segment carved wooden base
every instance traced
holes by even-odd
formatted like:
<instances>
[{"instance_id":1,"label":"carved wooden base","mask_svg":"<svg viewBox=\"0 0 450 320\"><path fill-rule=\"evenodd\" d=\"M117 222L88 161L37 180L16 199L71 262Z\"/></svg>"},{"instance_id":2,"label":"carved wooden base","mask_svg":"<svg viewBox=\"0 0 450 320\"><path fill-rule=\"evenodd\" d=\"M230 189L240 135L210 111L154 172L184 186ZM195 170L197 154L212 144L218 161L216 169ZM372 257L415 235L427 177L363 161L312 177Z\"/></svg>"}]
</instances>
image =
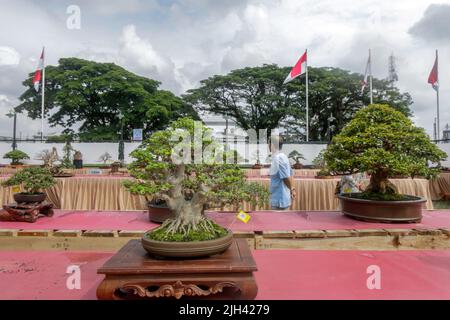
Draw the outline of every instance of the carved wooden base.
<instances>
[{"instance_id":1,"label":"carved wooden base","mask_svg":"<svg viewBox=\"0 0 450 320\"><path fill-rule=\"evenodd\" d=\"M13 221L26 222L33 223L37 221L40 216L45 216L52 217L54 213L53 208L53 204L48 202L41 203L16 203L4 205L3 207L5 211L0 213L0 221Z\"/></svg>"},{"instance_id":2,"label":"carved wooden base","mask_svg":"<svg viewBox=\"0 0 450 320\"><path fill-rule=\"evenodd\" d=\"M97 297L102 300L143 299L159 299L163 298L182 299L230 299L251 300L255 298L258 290L253 274L257 269L248 245L244 239L237 239L225 253L208 258L187 260L159 260L146 254L139 240L132 240L98 270L98 274L105 274L105 278L97 290Z\"/></svg>"}]
</instances>

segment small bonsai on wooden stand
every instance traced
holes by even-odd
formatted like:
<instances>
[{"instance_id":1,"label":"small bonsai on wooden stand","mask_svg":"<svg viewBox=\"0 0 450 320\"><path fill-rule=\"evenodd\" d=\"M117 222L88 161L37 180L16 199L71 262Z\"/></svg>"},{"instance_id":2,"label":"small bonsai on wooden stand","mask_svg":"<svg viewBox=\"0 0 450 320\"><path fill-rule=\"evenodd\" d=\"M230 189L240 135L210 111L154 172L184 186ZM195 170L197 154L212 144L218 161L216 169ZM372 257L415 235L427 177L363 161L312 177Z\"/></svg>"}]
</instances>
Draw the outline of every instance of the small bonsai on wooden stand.
<instances>
[{"instance_id":1,"label":"small bonsai on wooden stand","mask_svg":"<svg viewBox=\"0 0 450 320\"><path fill-rule=\"evenodd\" d=\"M324 159L331 170L346 175L365 172L370 175L370 182L367 188L361 193L339 195L344 213L355 218L372 221L393 222L416 222L421 220L422 205L426 200L419 197L399 194L395 185L388 178L398 175L403 176L423 176L430 177L435 175L440 171L436 168L430 168L429 163L437 164L448 156L431 142L429 137L422 128L415 127L410 119L400 112L386 105L371 105L355 113L355 117L348 124L333 140L324 154Z\"/></svg>"},{"instance_id":2,"label":"small bonsai on wooden stand","mask_svg":"<svg viewBox=\"0 0 450 320\"><path fill-rule=\"evenodd\" d=\"M19 171L7 180L2 183L2 186L7 187L22 187L26 192L14 193L14 199L17 203L4 205L4 209L10 214L12 220L30 222L35 222L40 214L43 214L49 216L53 215L52 207L54 206L50 203L45 203L46 195L45 190L55 185L56 182L48 169L36 167L31 167Z\"/></svg>"}]
</instances>

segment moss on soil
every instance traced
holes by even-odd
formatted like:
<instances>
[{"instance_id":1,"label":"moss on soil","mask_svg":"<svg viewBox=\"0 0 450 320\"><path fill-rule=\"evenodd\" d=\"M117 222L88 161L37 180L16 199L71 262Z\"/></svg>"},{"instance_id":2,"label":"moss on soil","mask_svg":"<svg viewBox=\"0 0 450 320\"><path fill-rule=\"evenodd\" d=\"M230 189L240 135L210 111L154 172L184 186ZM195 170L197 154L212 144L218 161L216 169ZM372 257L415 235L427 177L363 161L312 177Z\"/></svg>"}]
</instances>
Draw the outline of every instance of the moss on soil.
<instances>
[{"instance_id":1,"label":"moss on soil","mask_svg":"<svg viewBox=\"0 0 450 320\"><path fill-rule=\"evenodd\" d=\"M351 195L351 198L361 199L365 200L382 201L406 201L417 200L417 197L399 194L385 194L369 192L364 192L362 193L356 193Z\"/></svg>"},{"instance_id":2,"label":"moss on soil","mask_svg":"<svg viewBox=\"0 0 450 320\"><path fill-rule=\"evenodd\" d=\"M153 230L147 233L146 236L149 239L157 241L172 242L182 242L201 241L205 241L217 239L225 236L228 234L228 230L214 223L211 223L214 227L213 231L207 231L201 228L197 230L191 230L187 233L183 232L169 233L166 232L167 227L160 227Z\"/></svg>"}]
</instances>

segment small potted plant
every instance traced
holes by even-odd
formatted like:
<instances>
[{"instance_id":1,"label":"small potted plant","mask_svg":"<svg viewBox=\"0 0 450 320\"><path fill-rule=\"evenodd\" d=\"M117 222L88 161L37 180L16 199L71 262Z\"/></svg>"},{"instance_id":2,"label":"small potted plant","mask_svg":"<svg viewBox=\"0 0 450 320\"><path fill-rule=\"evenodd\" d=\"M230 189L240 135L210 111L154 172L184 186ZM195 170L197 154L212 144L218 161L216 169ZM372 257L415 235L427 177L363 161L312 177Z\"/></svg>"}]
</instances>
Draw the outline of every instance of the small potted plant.
<instances>
[{"instance_id":1,"label":"small potted plant","mask_svg":"<svg viewBox=\"0 0 450 320\"><path fill-rule=\"evenodd\" d=\"M446 159L447 155L431 142L429 137L422 128L415 127L410 119L400 112L386 105L371 105L355 113L354 117L338 135L333 138L324 155L327 165L332 171L347 175L366 172L370 177L370 183L362 193L339 194L343 213L354 218L379 222L419 222L422 217L422 207L426 200L420 197L400 194L395 185L388 179L394 176L423 176L432 177L438 173L440 169L430 167L429 163L437 164Z\"/></svg>"},{"instance_id":2,"label":"small potted plant","mask_svg":"<svg viewBox=\"0 0 450 320\"><path fill-rule=\"evenodd\" d=\"M14 199L17 203L42 203L46 199L46 195L45 190L55 185L56 182L51 173L48 169L44 168L36 167L30 167L19 171L11 177L2 183L2 186L8 187L17 186L22 186L25 191L20 193L16 193L13 195Z\"/></svg>"},{"instance_id":3,"label":"small potted plant","mask_svg":"<svg viewBox=\"0 0 450 320\"><path fill-rule=\"evenodd\" d=\"M103 163L103 168L109 168L108 164L112 162L112 160L111 162L112 157L108 152L104 152L99 158L97 162L99 162Z\"/></svg>"},{"instance_id":4,"label":"small potted plant","mask_svg":"<svg viewBox=\"0 0 450 320\"><path fill-rule=\"evenodd\" d=\"M303 166L300 162L300 160L306 160L302 154L295 150L289 154L289 158L295 161L293 168L299 170L303 168Z\"/></svg>"},{"instance_id":5,"label":"small potted plant","mask_svg":"<svg viewBox=\"0 0 450 320\"><path fill-rule=\"evenodd\" d=\"M211 130L200 123L188 118L181 118L171 124L168 129L156 132L137 149L131 153L131 157L135 159L128 167L131 174L135 179L125 182L125 186L133 193L164 200L169 209L174 213L175 218L167 220L159 227L148 232L142 237L142 244L149 253L158 256L179 258L209 256L225 251L231 245L233 237L232 232L215 223L205 215L205 210L209 205L224 204L231 204L236 200L234 196L239 192L248 195L249 190L244 189L247 183L244 173L237 164L223 161L224 153L222 147L213 139ZM262 195L268 191L261 185L259 189ZM202 157L201 161L195 158L199 153ZM255 195L259 191L253 190L251 194Z\"/></svg>"},{"instance_id":6,"label":"small potted plant","mask_svg":"<svg viewBox=\"0 0 450 320\"><path fill-rule=\"evenodd\" d=\"M13 167L18 167L23 166L23 162L22 164L21 160L29 159L29 155L24 152L16 149L7 153L2 157L5 159L11 159L11 164L9 164Z\"/></svg>"},{"instance_id":7,"label":"small potted plant","mask_svg":"<svg viewBox=\"0 0 450 320\"><path fill-rule=\"evenodd\" d=\"M322 149L313 161L312 163L313 163L314 168L319 169L321 170L316 174L315 178L318 179L334 179L337 177L336 176L332 174L327 166L326 162L324 158L324 154L326 150L327 149Z\"/></svg>"}]
</instances>

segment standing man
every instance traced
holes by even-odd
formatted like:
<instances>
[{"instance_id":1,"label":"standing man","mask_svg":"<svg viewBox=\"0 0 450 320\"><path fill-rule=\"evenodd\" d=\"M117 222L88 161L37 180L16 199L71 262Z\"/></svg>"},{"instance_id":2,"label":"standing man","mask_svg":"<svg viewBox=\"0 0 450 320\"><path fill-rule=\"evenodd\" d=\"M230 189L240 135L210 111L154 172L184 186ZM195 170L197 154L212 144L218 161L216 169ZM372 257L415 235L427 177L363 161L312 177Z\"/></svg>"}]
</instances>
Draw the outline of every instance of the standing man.
<instances>
[{"instance_id":1,"label":"standing man","mask_svg":"<svg viewBox=\"0 0 450 320\"><path fill-rule=\"evenodd\" d=\"M292 202L291 200L295 198L296 194L296 190L293 184L293 172L288 157L281 151L283 142L281 136L272 136L269 143L269 150L271 151L272 159L270 170L270 203L272 210L286 210L291 206Z\"/></svg>"}]
</instances>

